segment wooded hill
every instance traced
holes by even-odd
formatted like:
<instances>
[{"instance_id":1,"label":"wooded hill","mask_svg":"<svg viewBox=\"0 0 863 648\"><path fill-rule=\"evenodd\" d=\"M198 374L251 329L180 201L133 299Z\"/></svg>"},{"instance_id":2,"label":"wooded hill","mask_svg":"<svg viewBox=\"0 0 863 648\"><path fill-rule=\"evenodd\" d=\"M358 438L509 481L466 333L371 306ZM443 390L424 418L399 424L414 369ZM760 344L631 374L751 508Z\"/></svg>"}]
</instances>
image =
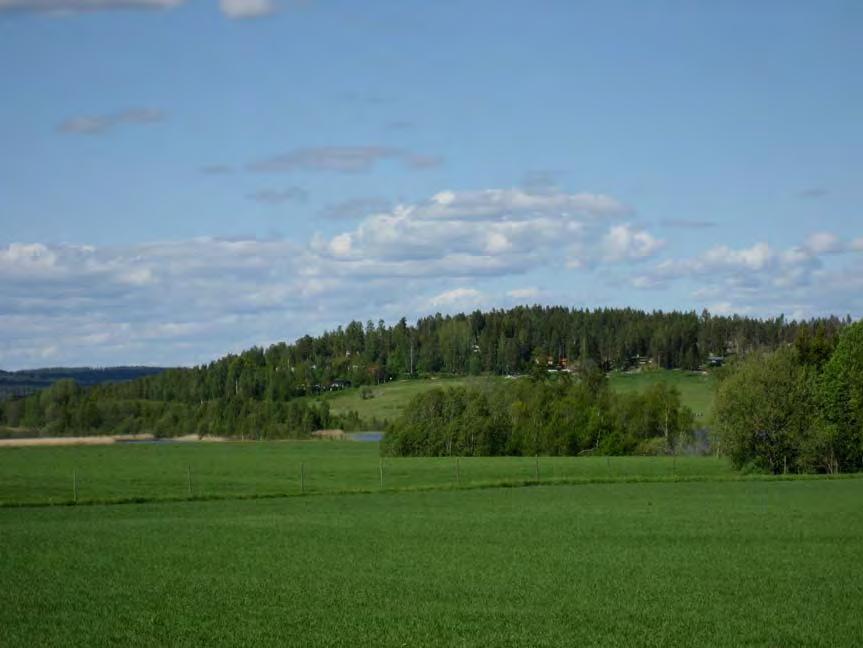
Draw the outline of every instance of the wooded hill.
<instances>
[{"instance_id":1,"label":"wooded hill","mask_svg":"<svg viewBox=\"0 0 863 648\"><path fill-rule=\"evenodd\" d=\"M706 312L648 312L631 309L587 310L536 306L448 316L436 315L419 319L412 327L404 318L394 325L355 322L317 337L304 336L292 344L279 343L266 348L257 347L193 368L172 369L133 381L84 389L63 382L35 397L7 402L0 411L0 424L56 434L148 431L169 436L192 433L274 437L301 436L318 427L357 424L332 418L326 408L295 399L327 389L382 382L397 376L437 373L462 374L525 374L539 367L560 370L594 366L603 370L622 369L648 361L662 368L698 369L710 357L775 348L794 341L802 331L814 339L830 342L849 321L834 317L804 322L711 315Z\"/></svg>"}]
</instances>

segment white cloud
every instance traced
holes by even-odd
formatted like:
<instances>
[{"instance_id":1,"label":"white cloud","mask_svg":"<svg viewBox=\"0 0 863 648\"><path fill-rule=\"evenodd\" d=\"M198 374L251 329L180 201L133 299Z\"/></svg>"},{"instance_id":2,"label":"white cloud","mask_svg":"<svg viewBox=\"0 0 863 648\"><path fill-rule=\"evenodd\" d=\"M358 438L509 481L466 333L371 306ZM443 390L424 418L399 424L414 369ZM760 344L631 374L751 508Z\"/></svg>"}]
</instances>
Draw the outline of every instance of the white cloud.
<instances>
[{"instance_id":1,"label":"white cloud","mask_svg":"<svg viewBox=\"0 0 863 648\"><path fill-rule=\"evenodd\" d=\"M697 285L691 296L699 301L720 297L719 312L723 303L732 304L735 312L768 312L805 313L846 312L863 308L862 300L848 288L854 283L844 269L832 269L842 256L856 251L857 239L847 241L832 233L820 232L808 236L803 244L779 250L763 241L741 249L720 245L690 258L662 260L646 272L632 278L630 282L633 287L644 289L665 288L674 282L693 282ZM828 257L837 260L828 264Z\"/></svg>"},{"instance_id":2,"label":"white cloud","mask_svg":"<svg viewBox=\"0 0 863 648\"><path fill-rule=\"evenodd\" d=\"M456 288L436 295L429 300L430 306L435 307L472 306L476 305L484 299L484 294L474 288Z\"/></svg>"},{"instance_id":3,"label":"white cloud","mask_svg":"<svg viewBox=\"0 0 863 648\"><path fill-rule=\"evenodd\" d=\"M818 232L809 236L806 241L806 247L815 254L822 254L838 252L842 251L843 246L839 237L833 233L825 232Z\"/></svg>"},{"instance_id":4,"label":"white cloud","mask_svg":"<svg viewBox=\"0 0 863 648\"><path fill-rule=\"evenodd\" d=\"M278 10L275 0L220 0L220 9L226 16L232 19L243 19L263 17L274 13Z\"/></svg>"},{"instance_id":5,"label":"white cloud","mask_svg":"<svg viewBox=\"0 0 863 648\"><path fill-rule=\"evenodd\" d=\"M613 226L603 238L602 242L604 258L609 261L637 260L646 258L654 255L664 246L664 242L655 238L649 233L643 230L634 229L627 224Z\"/></svg>"},{"instance_id":6,"label":"white cloud","mask_svg":"<svg viewBox=\"0 0 863 648\"><path fill-rule=\"evenodd\" d=\"M30 244L13 243L4 249L0 248L0 272L6 273L25 274L39 273L53 270L57 260L56 254L43 244L38 243Z\"/></svg>"},{"instance_id":7,"label":"white cloud","mask_svg":"<svg viewBox=\"0 0 863 648\"><path fill-rule=\"evenodd\" d=\"M341 233L328 240L318 236L312 247L323 256L332 255L354 274L418 275L425 272L453 276L470 276L493 273L516 273L547 265L573 265L572 258L581 258L586 266L607 261L629 261L642 259L656 253L663 244L648 233L625 226L621 231L626 237L623 248L610 250L615 254L600 255L600 241L609 221L632 211L610 196L586 193L572 194L556 191L536 195L517 189L491 189L478 191L440 191L424 202L397 205L388 211L373 213L362 219L353 230Z\"/></svg>"}]
</instances>

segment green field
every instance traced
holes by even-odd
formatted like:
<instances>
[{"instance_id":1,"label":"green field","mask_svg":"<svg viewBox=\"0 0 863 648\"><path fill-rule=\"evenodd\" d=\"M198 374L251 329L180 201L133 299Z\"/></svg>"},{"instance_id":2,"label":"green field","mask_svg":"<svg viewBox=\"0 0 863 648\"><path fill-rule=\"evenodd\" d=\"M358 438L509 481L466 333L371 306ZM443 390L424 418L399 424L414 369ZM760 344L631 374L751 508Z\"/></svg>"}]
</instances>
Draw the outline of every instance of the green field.
<instances>
[{"instance_id":1,"label":"green field","mask_svg":"<svg viewBox=\"0 0 863 648\"><path fill-rule=\"evenodd\" d=\"M430 389L463 386L481 386L484 382L504 380L501 376L443 378L393 381L372 388L373 398L363 399L359 387L325 395L322 400L327 400L334 414L343 414L355 410L364 421L390 421L395 419L414 396ZM663 381L675 386L680 390L683 403L691 408L699 421L706 421L711 413L713 400L713 377L699 372L688 372L677 370L656 370L634 373L613 372L609 377L611 387L619 392L640 391L653 384Z\"/></svg>"},{"instance_id":2,"label":"green field","mask_svg":"<svg viewBox=\"0 0 863 648\"><path fill-rule=\"evenodd\" d=\"M814 480L614 484L355 495L101 506L0 509L0 646L185 645L404 646L858 646L863 632L860 602L863 592L863 480Z\"/></svg>"},{"instance_id":3,"label":"green field","mask_svg":"<svg viewBox=\"0 0 863 648\"><path fill-rule=\"evenodd\" d=\"M385 489L447 488L503 482L536 481L538 464L540 480L566 480L576 482L596 480L698 478L736 478L727 461L710 457L539 457L487 457L467 458L379 457L378 443L342 441L284 441L272 442L132 444L0 449L0 505L62 503L72 500L75 481L80 502L144 499L148 500L188 498L191 489L192 497L252 497L301 494L300 474L302 469L302 491L308 493L381 490L381 466Z\"/></svg>"}]
</instances>

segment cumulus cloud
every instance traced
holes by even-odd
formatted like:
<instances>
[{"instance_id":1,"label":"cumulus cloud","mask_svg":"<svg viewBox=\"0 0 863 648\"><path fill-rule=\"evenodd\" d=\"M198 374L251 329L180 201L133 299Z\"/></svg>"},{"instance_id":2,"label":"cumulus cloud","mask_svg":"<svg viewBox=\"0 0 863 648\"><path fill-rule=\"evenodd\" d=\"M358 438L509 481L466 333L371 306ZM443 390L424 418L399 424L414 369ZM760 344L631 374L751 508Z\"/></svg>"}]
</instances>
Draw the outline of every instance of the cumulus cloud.
<instances>
[{"instance_id":1,"label":"cumulus cloud","mask_svg":"<svg viewBox=\"0 0 863 648\"><path fill-rule=\"evenodd\" d=\"M523 195L501 192L444 192L424 202L400 206L363 218L355 228L304 244L285 240L227 239L206 238L111 247L14 243L0 248L0 367L52 364L115 364L119 362L177 365L204 361L250 346L322 331L348 318L396 320L403 315L418 315L434 310L461 310L547 298L556 288L534 283L545 265L595 284L607 276L610 264L623 271L656 243L606 211L610 200L576 201L577 193L551 197L526 209ZM739 247L717 246L692 257L659 261L630 279L639 288L665 287L674 282L690 282L694 303L723 311L797 314L863 312L863 240L816 236L794 247L778 248L763 242ZM571 246L585 249L586 269L563 271ZM494 283L518 275L533 276L505 293ZM559 206L574 203L593 212L563 212ZM618 262L609 260L603 243L610 240ZM483 206L477 195L485 195L492 204ZM657 306L668 306L664 292Z\"/></svg>"},{"instance_id":2,"label":"cumulus cloud","mask_svg":"<svg viewBox=\"0 0 863 648\"><path fill-rule=\"evenodd\" d=\"M234 19L246 19L263 17L277 12L277 3L273 0L220 0L220 10L228 17Z\"/></svg>"},{"instance_id":3,"label":"cumulus cloud","mask_svg":"<svg viewBox=\"0 0 863 648\"><path fill-rule=\"evenodd\" d=\"M816 232L807 237L805 247L814 254L823 254L838 253L844 251L845 245L836 234L828 232ZM853 242L849 245L853 246Z\"/></svg>"},{"instance_id":4,"label":"cumulus cloud","mask_svg":"<svg viewBox=\"0 0 863 648\"><path fill-rule=\"evenodd\" d=\"M293 186L282 190L266 189L262 189L246 195L251 200L261 203L271 205L279 205L288 202L305 202L308 198L308 193L304 188Z\"/></svg>"},{"instance_id":5,"label":"cumulus cloud","mask_svg":"<svg viewBox=\"0 0 863 648\"><path fill-rule=\"evenodd\" d=\"M352 230L327 239L320 237L313 241L313 248L323 256L331 258L356 273L386 272L411 275L421 272L434 272L450 276L465 276L494 273L518 272L556 262L562 265L569 256L576 255L589 261L626 261L647 257L659 248L659 242L646 232L625 227L628 246L602 258L595 252L609 222L631 210L612 197L599 194L561 192L534 194L518 189L491 189L478 191L442 191L423 202L397 205L390 211L368 215ZM617 229L612 229L610 236L619 236Z\"/></svg>"},{"instance_id":6,"label":"cumulus cloud","mask_svg":"<svg viewBox=\"0 0 863 648\"><path fill-rule=\"evenodd\" d=\"M154 124L165 120L165 114L159 110L144 108L135 108L119 112L101 115L79 116L66 119L57 126L57 130L62 133L69 134L97 135L105 133L119 126L132 124L143 125Z\"/></svg>"},{"instance_id":7,"label":"cumulus cloud","mask_svg":"<svg viewBox=\"0 0 863 648\"><path fill-rule=\"evenodd\" d=\"M442 162L442 158L415 153L398 148L372 145L374 146L340 146L305 148L293 150L286 153L253 162L247 166L249 170L255 172L293 172L297 171L316 172L332 172L349 174L371 172L379 162L388 160L397 161L408 169L420 169L438 165Z\"/></svg>"},{"instance_id":8,"label":"cumulus cloud","mask_svg":"<svg viewBox=\"0 0 863 648\"><path fill-rule=\"evenodd\" d=\"M0 12L10 12L14 11L27 12L62 13L74 13L124 9L146 9L153 10L174 8L182 4L187 0L0 0Z\"/></svg>"},{"instance_id":9,"label":"cumulus cloud","mask_svg":"<svg viewBox=\"0 0 863 648\"><path fill-rule=\"evenodd\" d=\"M848 287L851 283L843 273L841 279L837 279L837 274L846 272L829 266L828 260L863 250L863 246L857 247L858 239L846 240L828 231L811 234L802 244L780 249L763 241L739 248L717 245L696 256L679 259L665 259L648 270L631 278L631 286L642 289L663 288L674 282L693 282L696 287L691 295L698 300L718 299L733 305L738 312L744 312L748 309L806 313L845 312L853 306L858 309L863 305L860 299L852 297Z\"/></svg>"},{"instance_id":10,"label":"cumulus cloud","mask_svg":"<svg viewBox=\"0 0 863 648\"><path fill-rule=\"evenodd\" d=\"M554 192L537 196L517 189L441 192L424 201L365 210L354 226L327 237L318 235L305 244L283 240L205 239L111 247L17 243L0 248L0 362L6 366L38 364L46 347L60 348L55 362L143 362L165 364L197 362L257 343L280 340L339 324L346 317L398 317L431 309L461 309L492 301L480 283L530 272L549 265L561 268L575 246L597 264L603 264L600 241L629 209L614 198L599 194ZM537 293L523 287L499 298L530 299ZM296 193L286 188L287 195L276 193L257 196L265 200L291 199Z\"/></svg>"},{"instance_id":11,"label":"cumulus cloud","mask_svg":"<svg viewBox=\"0 0 863 648\"><path fill-rule=\"evenodd\" d=\"M648 232L634 228L627 224L613 226L603 238L602 245L605 260L613 261L634 260L643 259L654 255L664 246L664 242L655 238Z\"/></svg>"}]
</instances>

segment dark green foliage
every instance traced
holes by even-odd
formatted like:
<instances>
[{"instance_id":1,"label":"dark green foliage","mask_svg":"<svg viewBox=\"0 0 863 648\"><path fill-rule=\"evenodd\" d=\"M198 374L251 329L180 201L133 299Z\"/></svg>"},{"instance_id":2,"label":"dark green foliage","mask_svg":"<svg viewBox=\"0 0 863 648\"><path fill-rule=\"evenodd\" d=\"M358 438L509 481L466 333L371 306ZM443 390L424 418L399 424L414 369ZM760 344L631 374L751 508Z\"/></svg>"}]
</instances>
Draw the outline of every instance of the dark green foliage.
<instances>
[{"instance_id":1,"label":"dark green foliage","mask_svg":"<svg viewBox=\"0 0 863 648\"><path fill-rule=\"evenodd\" d=\"M814 337L800 335L793 346L781 348L773 352L752 355L723 372L715 401L716 429L723 450L737 467L750 466L775 473L786 471L824 471L833 473L860 470L863 466L863 322L846 327L835 346L817 330Z\"/></svg>"},{"instance_id":2,"label":"dark green foliage","mask_svg":"<svg viewBox=\"0 0 863 648\"><path fill-rule=\"evenodd\" d=\"M232 436L249 439L301 438L318 429L330 427L340 422L331 416L328 403L314 404L303 400L279 401L259 401L236 398L218 399L194 404L179 402L133 399L101 398L98 392L80 389L73 381L63 380L36 396L5 403L6 424L11 427L38 431L41 436L57 436L111 434L153 434L159 437L172 437L188 435Z\"/></svg>"},{"instance_id":3,"label":"dark green foliage","mask_svg":"<svg viewBox=\"0 0 863 648\"><path fill-rule=\"evenodd\" d=\"M790 347L772 353L752 355L740 364L719 386L715 406L717 434L721 440L721 450L728 455L737 468L752 462L757 468L773 472L781 472L787 468L795 471L802 467L802 442L814 426L816 412L814 372L802 364L798 352Z\"/></svg>"},{"instance_id":4,"label":"dark green foliage","mask_svg":"<svg viewBox=\"0 0 863 648\"><path fill-rule=\"evenodd\" d=\"M836 349L825 366L819 385L819 396L822 410L826 455L834 460L836 470L863 469L863 322L859 322L844 330Z\"/></svg>"},{"instance_id":5,"label":"dark green foliage","mask_svg":"<svg viewBox=\"0 0 863 648\"><path fill-rule=\"evenodd\" d=\"M485 389L436 389L420 394L411 401L400 418L388 428L381 450L387 454L407 456L554 455L576 455L581 453L622 454L669 452L690 440L694 424L691 410L681 406L679 391L664 384L653 385L643 393L618 394L611 391L603 374L597 370L587 372L581 379L571 379L566 373L554 380L540 378L515 380L490 385Z\"/></svg>"}]
</instances>

